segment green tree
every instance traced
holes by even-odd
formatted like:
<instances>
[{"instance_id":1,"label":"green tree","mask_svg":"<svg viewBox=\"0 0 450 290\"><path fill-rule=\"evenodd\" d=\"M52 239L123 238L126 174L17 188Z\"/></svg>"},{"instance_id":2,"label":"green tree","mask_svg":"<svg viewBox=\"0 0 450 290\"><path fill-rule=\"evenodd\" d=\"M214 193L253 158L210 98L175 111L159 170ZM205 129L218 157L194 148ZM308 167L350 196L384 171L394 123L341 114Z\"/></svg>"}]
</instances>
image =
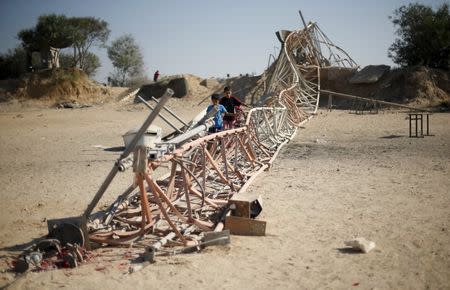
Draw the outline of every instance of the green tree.
<instances>
[{"instance_id":1,"label":"green tree","mask_svg":"<svg viewBox=\"0 0 450 290\"><path fill-rule=\"evenodd\" d=\"M81 69L90 77L94 77L99 67L101 66L100 61L98 56L93 53L89 52L87 52L80 66L80 70ZM72 54L66 53L61 53L60 56L60 66L63 68L72 68L74 67L73 56Z\"/></svg>"},{"instance_id":2,"label":"green tree","mask_svg":"<svg viewBox=\"0 0 450 290\"><path fill-rule=\"evenodd\" d=\"M108 28L108 23L100 19L97 19L93 17L78 17L74 18L71 18L70 21L72 27L72 31L74 54L74 64L82 68L91 63L94 57L97 57L91 53L89 53L89 49L94 45L99 46L104 45L108 39L110 32ZM85 58L90 58L90 61L86 61Z\"/></svg>"},{"instance_id":3,"label":"green tree","mask_svg":"<svg viewBox=\"0 0 450 290\"><path fill-rule=\"evenodd\" d=\"M107 47L108 56L112 63L116 71L110 76L112 83L120 85L125 86L130 78L133 78L142 75L143 69L144 64L142 55L139 47L134 39L132 35L128 34L118 38L112 42L110 46Z\"/></svg>"},{"instance_id":4,"label":"green tree","mask_svg":"<svg viewBox=\"0 0 450 290\"><path fill-rule=\"evenodd\" d=\"M18 38L22 41L23 46L27 52L27 63L29 67L31 64L31 56L34 51L40 51L43 66L49 68L55 68L59 67L59 55L60 49L68 47L73 44L72 27L67 17L63 15L50 14L48 15L42 15L38 18L38 22L34 28L21 30L18 34Z\"/></svg>"},{"instance_id":5,"label":"green tree","mask_svg":"<svg viewBox=\"0 0 450 290\"><path fill-rule=\"evenodd\" d=\"M88 76L92 77L96 75L97 69L101 66L99 58L96 54L89 52L87 52L83 59L81 65L80 63L80 67Z\"/></svg>"},{"instance_id":6,"label":"green tree","mask_svg":"<svg viewBox=\"0 0 450 290\"><path fill-rule=\"evenodd\" d=\"M434 68L440 68L449 70L450 60L450 27L449 4L444 4L435 11L430 7L419 4L410 4L407 6L402 6L398 9L394 11L394 13L390 18L397 28L396 33L398 37L390 47L387 55L397 64L401 66L407 66L422 65Z\"/></svg>"},{"instance_id":7,"label":"green tree","mask_svg":"<svg viewBox=\"0 0 450 290\"><path fill-rule=\"evenodd\" d=\"M70 67L78 66L80 68L89 70L88 74L92 73L98 68L99 64L98 57L88 51L93 46L99 46L104 45L108 38L110 33L107 22L93 17L76 17L68 18L64 15L49 14L40 16L35 27L22 30L18 33L18 37L21 41L27 53L27 61L30 66L32 53L38 50L41 55L42 67L53 68L59 67L59 57L60 49L69 47L73 47L74 52ZM65 65L67 65L68 58L65 56Z\"/></svg>"},{"instance_id":8,"label":"green tree","mask_svg":"<svg viewBox=\"0 0 450 290\"><path fill-rule=\"evenodd\" d=\"M72 54L66 52L62 52L61 54L60 52L59 59L60 67L63 68L70 68L74 67L74 59Z\"/></svg>"}]
</instances>

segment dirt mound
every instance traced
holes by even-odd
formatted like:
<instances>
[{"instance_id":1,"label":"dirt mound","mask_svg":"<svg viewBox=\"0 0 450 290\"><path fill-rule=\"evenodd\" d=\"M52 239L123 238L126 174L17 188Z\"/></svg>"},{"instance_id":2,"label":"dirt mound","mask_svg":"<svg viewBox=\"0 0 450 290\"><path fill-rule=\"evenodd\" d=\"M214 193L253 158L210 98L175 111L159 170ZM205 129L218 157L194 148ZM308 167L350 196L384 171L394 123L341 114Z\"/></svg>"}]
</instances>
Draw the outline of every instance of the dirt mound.
<instances>
[{"instance_id":1,"label":"dirt mound","mask_svg":"<svg viewBox=\"0 0 450 290\"><path fill-rule=\"evenodd\" d=\"M328 68L321 70L321 88L328 90L398 103L422 107L433 106L444 106L450 104L450 74L444 71L420 67L397 69L387 71L374 83L354 83L350 81L358 72L353 69ZM122 95L129 93L128 88L117 88L103 86L89 79L82 71L74 69L70 70L59 69L27 74L18 80L0 80L0 102L6 103L10 101L22 104L38 104L42 106L52 106L64 102L70 102L91 105L118 101ZM196 101L200 104L209 102L209 96L214 93L222 93L224 87L229 86L236 97L249 104L257 102L265 85L261 76L244 76L225 79L213 79L210 83L215 85L204 86L205 79L189 74L184 74L164 78L157 82L144 85L139 92L141 96L148 99L152 96L159 98L167 88L172 88L175 92L175 98L188 98ZM332 104L338 107L347 108L353 105L351 101L335 97ZM322 96L320 105L326 105L328 97Z\"/></svg>"},{"instance_id":2,"label":"dirt mound","mask_svg":"<svg viewBox=\"0 0 450 290\"><path fill-rule=\"evenodd\" d=\"M447 103L450 99L450 74L445 71L423 67L414 67L410 68L398 69L391 70L383 75L376 83L353 84L349 81L355 72L344 70L340 72L321 70L321 88L323 89L386 101L417 106L422 107L437 106ZM350 105L351 101L333 98L333 104L345 107ZM321 104L326 105L327 98L321 98Z\"/></svg>"},{"instance_id":3,"label":"dirt mound","mask_svg":"<svg viewBox=\"0 0 450 290\"><path fill-rule=\"evenodd\" d=\"M209 101L208 97L214 93L222 94L224 86L229 86L232 90L234 96L246 102L250 103L250 95L253 91L260 77L261 76L243 76L225 79L207 79L207 81L203 78L190 74L182 74L184 75L171 76L157 82L146 85L142 87L138 94L147 99L151 96L159 99L167 88L171 88L175 92L174 97L181 98L186 98L193 99L205 102Z\"/></svg>"},{"instance_id":4,"label":"dirt mound","mask_svg":"<svg viewBox=\"0 0 450 290\"><path fill-rule=\"evenodd\" d=\"M138 93L138 94L147 99L148 99L152 96L156 98L160 98L163 95L167 88L171 88L174 92L173 97L178 98L183 98L200 99L214 92L222 85L218 82L213 86L205 86L200 83L204 80L203 79L194 75L188 74L179 75L169 76L157 82L152 83L142 86Z\"/></svg>"},{"instance_id":5,"label":"dirt mound","mask_svg":"<svg viewBox=\"0 0 450 290\"><path fill-rule=\"evenodd\" d=\"M348 81L352 84L361 84L376 83L385 73L389 72L390 68L389 66L385 65L368 65L361 70L354 74Z\"/></svg>"},{"instance_id":6,"label":"dirt mound","mask_svg":"<svg viewBox=\"0 0 450 290\"><path fill-rule=\"evenodd\" d=\"M213 88L219 86L220 84L218 80L214 78L207 78L209 79L205 79L200 82L201 85L206 87L209 88Z\"/></svg>"},{"instance_id":7,"label":"dirt mound","mask_svg":"<svg viewBox=\"0 0 450 290\"><path fill-rule=\"evenodd\" d=\"M101 103L112 100L111 96L117 93L113 88L101 85L89 79L87 75L82 71L77 69L59 69L55 70L48 70L27 74L23 76L18 80L12 80L2 81L0 91L0 99L3 101L14 99L21 101L34 100L38 100L45 104L51 105L63 102L71 101L80 103L93 104Z\"/></svg>"},{"instance_id":8,"label":"dirt mound","mask_svg":"<svg viewBox=\"0 0 450 290\"><path fill-rule=\"evenodd\" d=\"M418 104L431 105L436 105L444 101L449 99L450 95L449 74L443 71L424 68L423 66L419 68L404 71L400 70L393 71L389 83L390 87L384 87L385 95L393 99L397 96L403 96L400 101L407 102L413 102Z\"/></svg>"}]
</instances>

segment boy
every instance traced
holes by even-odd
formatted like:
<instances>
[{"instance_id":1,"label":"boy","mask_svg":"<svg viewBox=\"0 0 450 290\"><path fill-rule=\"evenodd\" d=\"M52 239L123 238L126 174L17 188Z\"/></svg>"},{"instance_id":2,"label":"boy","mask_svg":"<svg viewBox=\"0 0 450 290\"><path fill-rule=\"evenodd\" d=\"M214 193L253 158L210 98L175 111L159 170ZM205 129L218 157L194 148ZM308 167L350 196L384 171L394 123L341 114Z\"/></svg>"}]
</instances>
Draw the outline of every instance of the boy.
<instances>
[{"instance_id":1,"label":"boy","mask_svg":"<svg viewBox=\"0 0 450 290\"><path fill-rule=\"evenodd\" d=\"M231 89L227 86L226 86L223 93L224 95L220 101L220 104L223 105L229 114L225 114L224 121L225 129L230 129L234 128L234 125L236 121L236 114L240 109L241 104L242 106L242 102L235 98L231 93Z\"/></svg>"},{"instance_id":2,"label":"boy","mask_svg":"<svg viewBox=\"0 0 450 290\"><path fill-rule=\"evenodd\" d=\"M207 111L207 113L216 108L217 110L216 114L214 116L214 126L208 129L210 133L215 133L222 130L223 128L223 117L227 112L224 106L220 104L219 103L220 97L218 94L214 94L211 96L211 100L212 104L208 106Z\"/></svg>"}]
</instances>

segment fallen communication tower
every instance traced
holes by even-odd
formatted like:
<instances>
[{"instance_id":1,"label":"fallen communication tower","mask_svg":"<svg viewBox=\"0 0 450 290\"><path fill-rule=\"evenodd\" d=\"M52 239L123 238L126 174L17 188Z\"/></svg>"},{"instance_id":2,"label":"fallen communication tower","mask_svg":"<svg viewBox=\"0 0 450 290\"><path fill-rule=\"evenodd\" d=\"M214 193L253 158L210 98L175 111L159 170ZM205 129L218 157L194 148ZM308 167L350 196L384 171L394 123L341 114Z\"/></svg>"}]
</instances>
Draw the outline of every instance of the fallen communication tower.
<instances>
[{"instance_id":1,"label":"fallen communication tower","mask_svg":"<svg viewBox=\"0 0 450 290\"><path fill-rule=\"evenodd\" d=\"M172 138L148 148L141 138L174 92L168 89L114 165L81 217L48 220L49 234L72 243L82 244L88 249L92 243L112 245L126 245L145 236L161 246L169 240L184 246L197 243L194 233L221 231L224 227L224 218L230 208L229 199L243 193L258 174L270 167L281 147L295 136L298 126L313 116L317 110L320 91L320 70L329 67L344 67L356 69L356 64L345 52L330 41L315 23L305 24L302 30L276 32L282 46L277 58L262 76L262 92L256 107L247 112L246 123L241 127L208 135L208 127L212 125L208 114L200 121L171 134ZM92 213L113 179L120 172L132 171L134 176L134 182L120 194L107 210ZM154 176L168 168L168 173L159 178Z\"/></svg>"}]
</instances>

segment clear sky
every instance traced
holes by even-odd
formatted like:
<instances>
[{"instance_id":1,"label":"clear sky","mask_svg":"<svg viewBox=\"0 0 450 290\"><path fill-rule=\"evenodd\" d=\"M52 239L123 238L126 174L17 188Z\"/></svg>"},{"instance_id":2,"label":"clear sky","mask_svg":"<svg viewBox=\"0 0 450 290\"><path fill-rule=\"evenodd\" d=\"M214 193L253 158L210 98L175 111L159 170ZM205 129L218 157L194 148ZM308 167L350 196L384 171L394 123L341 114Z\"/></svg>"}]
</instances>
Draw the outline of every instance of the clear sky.
<instances>
[{"instance_id":1,"label":"clear sky","mask_svg":"<svg viewBox=\"0 0 450 290\"><path fill-rule=\"evenodd\" d=\"M303 27L297 10L301 10L306 20L316 22L333 42L348 52L359 65L378 64L394 65L387 56L387 49L395 38L393 25L388 17L397 8L415 1L436 8L447 0L425 0L419 1L397 0L296 0L130 0L126 1L110 0L0 0L0 52L3 53L19 44L17 34L21 29L34 27L39 15L53 13L69 16L92 16L108 21L111 32L109 42L124 34L131 33L141 48L145 64L145 71L151 78L156 68L164 75L189 73L204 77L223 77L228 73L234 75L249 73L261 74L266 67L269 55L280 47L274 32L281 29L293 30ZM99 55L102 65L97 74L96 79L103 82L113 69L104 48L92 51Z\"/></svg>"}]
</instances>

